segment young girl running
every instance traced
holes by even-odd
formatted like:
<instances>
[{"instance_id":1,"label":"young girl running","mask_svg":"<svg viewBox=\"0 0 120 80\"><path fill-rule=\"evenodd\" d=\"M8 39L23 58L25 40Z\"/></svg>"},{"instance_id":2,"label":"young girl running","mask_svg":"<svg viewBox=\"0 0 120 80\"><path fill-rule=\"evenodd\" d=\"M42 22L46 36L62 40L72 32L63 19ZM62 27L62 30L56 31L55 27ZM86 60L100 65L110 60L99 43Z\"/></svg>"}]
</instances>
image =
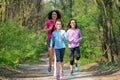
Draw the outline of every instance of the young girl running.
<instances>
[{"instance_id":1,"label":"young girl running","mask_svg":"<svg viewBox=\"0 0 120 80\"><path fill-rule=\"evenodd\" d=\"M67 40L67 35L65 31L66 30L62 30L62 24L60 20L57 20L55 24L56 28L57 28L52 34L52 38L50 46L52 47L54 45L55 52L56 56L56 63L57 61L56 68L56 78L59 79L63 78L64 75L63 70L63 61L65 49L66 45L65 47L65 43Z\"/></svg>"},{"instance_id":2,"label":"young girl running","mask_svg":"<svg viewBox=\"0 0 120 80\"><path fill-rule=\"evenodd\" d=\"M67 32L68 40L68 46L70 50L70 76L74 75L73 74L73 70L74 66L73 66L75 63L75 70L78 71L79 69L77 62L80 58L80 47L79 49L80 45L80 41L82 40L82 36L80 30L81 29L78 29L77 23L75 19L71 19L68 24L68 28L69 28ZM76 57L74 62L74 54L76 50Z\"/></svg>"}]
</instances>

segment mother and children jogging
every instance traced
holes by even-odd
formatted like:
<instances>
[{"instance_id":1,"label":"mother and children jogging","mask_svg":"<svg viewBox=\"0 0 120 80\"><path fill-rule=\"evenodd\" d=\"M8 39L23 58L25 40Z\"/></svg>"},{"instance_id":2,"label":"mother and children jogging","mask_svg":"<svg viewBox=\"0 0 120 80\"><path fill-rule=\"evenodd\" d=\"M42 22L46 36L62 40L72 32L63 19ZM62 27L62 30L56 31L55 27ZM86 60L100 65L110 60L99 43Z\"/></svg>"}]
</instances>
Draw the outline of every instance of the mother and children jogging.
<instances>
[{"instance_id":1,"label":"mother and children jogging","mask_svg":"<svg viewBox=\"0 0 120 80\"><path fill-rule=\"evenodd\" d=\"M54 73L53 76L57 78L55 79L62 79L64 75L64 69L63 71L64 61L64 57L66 45L67 41L68 43L68 47L70 51L69 55L70 61L69 60L70 64L70 70L69 75L72 76L74 75L74 68L77 72L79 69L79 67L77 63L80 58L80 43L82 39L82 36L79 28L78 27L77 23L75 19L70 19L70 20L67 25L68 29L66 32L63 28L63 25L61 19L61 15L59 11L57 10L53 10L48 13L48 21L45 22L45 28L44 26L43 31L48 33L47 36L47 44L49 55L49 61L48 72L52 72L50 71L53 69L52 67L52 63L54 59L54 65L53 65L54 69Z\"/></svg>"}]
</instances>

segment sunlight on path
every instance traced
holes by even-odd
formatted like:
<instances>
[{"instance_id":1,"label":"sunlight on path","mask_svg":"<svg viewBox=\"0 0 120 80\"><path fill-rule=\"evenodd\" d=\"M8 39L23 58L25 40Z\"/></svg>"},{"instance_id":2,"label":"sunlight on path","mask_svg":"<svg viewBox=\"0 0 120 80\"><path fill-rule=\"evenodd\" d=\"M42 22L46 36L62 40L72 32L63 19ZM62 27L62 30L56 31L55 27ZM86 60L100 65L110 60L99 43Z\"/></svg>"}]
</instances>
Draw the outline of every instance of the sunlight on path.
<instances>
[{"instance_id":1,"label":"sunlight on path","mask_svg":"<svg viewBox=\"0 0 120 80\"><path fill-rule=\"evenodd\" d=\"M47 70L48 66L48 58L47 54L49 53L44 53L44 55L43 53L41 57L42 63L43 64L37 65L22 65L18 66L22 69L23 69L23 73L18 74L11 76L13 77L9 80L56 80L54 76L53 78L53 73L54 69L52 67L52 72L48 72ZM60 80L94 80L90 77L91 75L84 72L79 72L81 71L76 72L75 71L73 76L69 76L69 65L65 65L64 68L64 75L65 75L63 79Z\"/></svg>"}]
</instances>

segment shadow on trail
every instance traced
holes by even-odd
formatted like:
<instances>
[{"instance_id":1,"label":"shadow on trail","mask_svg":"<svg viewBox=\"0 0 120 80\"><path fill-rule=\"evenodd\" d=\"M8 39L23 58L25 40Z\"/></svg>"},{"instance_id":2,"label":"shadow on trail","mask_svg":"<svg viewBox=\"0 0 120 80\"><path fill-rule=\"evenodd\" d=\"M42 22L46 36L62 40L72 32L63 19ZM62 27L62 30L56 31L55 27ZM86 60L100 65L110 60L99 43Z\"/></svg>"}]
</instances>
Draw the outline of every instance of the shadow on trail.
<instances>
[{"instance_id":1,"label":"shadow on trail","mask_svg":"<svg viewBox=\"0 0 120 80\"><path fill-rule=\"evenodd\" d=\"M101 70L100 65L94 65L86 69L80 70L83 72L93 72L92 75L93 76L105 76L113 74L119 71L120 71L120 69L117 67L116 67L112 69L108 68L102 69ZM111 65L107 66L108 67ZM119 75L120 75L120 74L116 74Z\"/></svg>"},{"instance_id":2,"label":"shadow on trail","mask_svg":"<svg viewBox=\"0 0 120 80\"><path fill-rule=\"evenodd\" d=\"M45 65L40 66L42 65L38 66L20 66L20 67L22 70L22 72L14 74L15 75L11 75L11 78L35 78L40 77L38 78L42 77L45 77L52 76L52 74L47 72L47 66ZM46 71L45 72L45 70L46 70ZM47 73L49 74L46 74Z\"/></svg>"}]
</instances>

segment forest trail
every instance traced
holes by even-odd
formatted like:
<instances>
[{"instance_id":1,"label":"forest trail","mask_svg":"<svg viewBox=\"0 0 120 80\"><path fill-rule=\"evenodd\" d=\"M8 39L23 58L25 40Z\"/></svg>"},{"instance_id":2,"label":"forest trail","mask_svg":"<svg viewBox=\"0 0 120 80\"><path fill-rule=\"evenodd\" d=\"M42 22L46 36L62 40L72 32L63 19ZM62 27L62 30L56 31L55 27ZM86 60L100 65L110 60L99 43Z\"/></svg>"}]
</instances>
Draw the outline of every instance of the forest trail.
<instances>
[{"instance_id":1,"label":"forest trail","mask_svg":"<svg viewBox=\"0 0 120 80\"><path fill-rule=\"evenodd\" d=\"M8 80L56 80L54 76L53 78L53 69L52 72L49 73L47 70L48 66L48 53L47 52L42 54L41 53L41 58L42 64L38 65L22 65L18 66L22 69L23 69L23 72L12 75L11 78L7 79ZM65 75L63 79L61 80L94 80L90 77L91 75L84 72L79 71L74 73L74 77L73 75L72 77L68 75L69 73L69 65L65 65L64 68L64 75Z\"/></svg>"},{"instance_id":2,"label":"forest trail","mask_svg":"<svg viewBox=\"0 0 120 80\"><path fill-rule=\"evenodd\" d=\"M3 77L5 76L1 77L0 75L0 80L56 80L54 76L53 78L53 70L52 68L52 72L49 73L47 70L48 66L48 52L44 52L46 53L41 53L41 58L40 56L41 64L37 65L28 65L26 64L22 65L24 64L19 65L19 66L21 70L15 71L11 73L9 73L9 70L6 71L6 70L2 72L6 72L4 73L9 74L7 77ZM115 68L114 70L108 70L110 69L104 70L100 70L99 67L100 65L96 63L91 63L93 64L83 65L85 66L80 66L80 71L78 71L74 73L74 77L73 75L72 77L68 75L69 73L69 65L66 65L65 63L64 70L64 75L65 75L63 79L61 80L120 80L120 72L119 68Z\"/></svg>"}]
</instances>

